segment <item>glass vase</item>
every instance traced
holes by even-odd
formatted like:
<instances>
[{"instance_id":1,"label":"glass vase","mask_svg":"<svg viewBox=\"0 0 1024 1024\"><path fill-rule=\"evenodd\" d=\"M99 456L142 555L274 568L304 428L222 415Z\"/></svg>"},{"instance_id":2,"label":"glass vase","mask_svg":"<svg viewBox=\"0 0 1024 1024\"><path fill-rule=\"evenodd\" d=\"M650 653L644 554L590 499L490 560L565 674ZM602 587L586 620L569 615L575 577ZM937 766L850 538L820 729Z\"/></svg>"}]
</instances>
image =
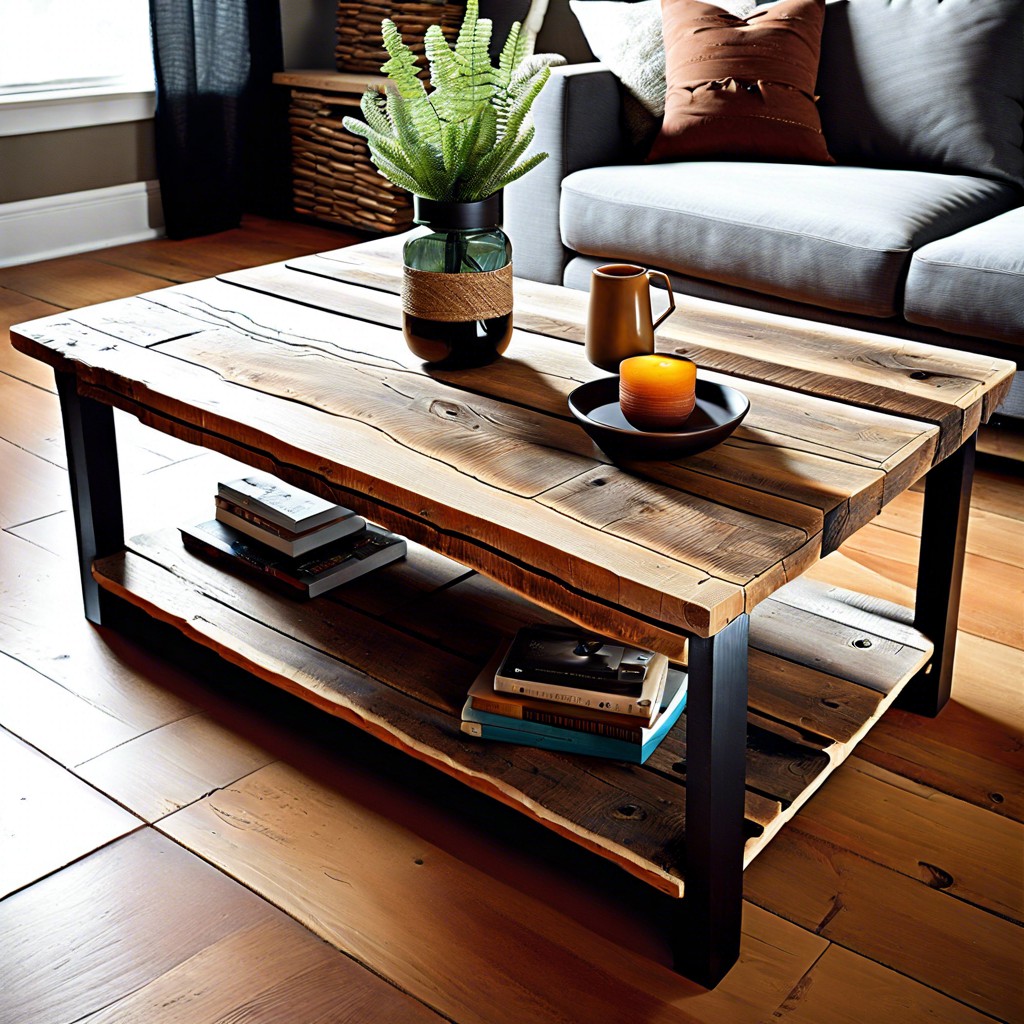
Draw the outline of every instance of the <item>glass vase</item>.
<instances>
[{"instance_id":1,"label":"glass vase","mask_svg":"<svg viewBox=\"0 0 1024 1024\"><path fill-rule=\"evenodd\" d=\"M403 253L403 333L411 351L426 362L441 368L467 368L489 364L506 350L512 334L512 286L511 243L501 228L502 209L500 192L478 202L440 202L414 196L414 220L423 230L406 241Z\"/></svg>"}]
</instances>

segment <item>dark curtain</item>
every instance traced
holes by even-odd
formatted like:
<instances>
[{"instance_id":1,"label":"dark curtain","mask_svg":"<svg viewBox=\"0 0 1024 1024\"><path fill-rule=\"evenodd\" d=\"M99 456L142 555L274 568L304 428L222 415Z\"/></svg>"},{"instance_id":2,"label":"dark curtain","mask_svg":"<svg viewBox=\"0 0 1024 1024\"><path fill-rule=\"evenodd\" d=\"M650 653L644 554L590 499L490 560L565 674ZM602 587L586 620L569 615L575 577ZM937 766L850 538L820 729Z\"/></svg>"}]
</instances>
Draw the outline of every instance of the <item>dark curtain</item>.
<instances>
[{"instance_id":1,"label":"dark curtain","mask_svg":"<svg viewBox=\"0 0 1024 1024\"><path fill-rule=\"evenodd\" d=\"M150 0L157 92L155 123L157 163L167 236L185 239L238 226L243 212L281 215L286 211L289 185L286 90L273 86L272 75L284 66L279 0Z\"/></svg>"}]
</instances>

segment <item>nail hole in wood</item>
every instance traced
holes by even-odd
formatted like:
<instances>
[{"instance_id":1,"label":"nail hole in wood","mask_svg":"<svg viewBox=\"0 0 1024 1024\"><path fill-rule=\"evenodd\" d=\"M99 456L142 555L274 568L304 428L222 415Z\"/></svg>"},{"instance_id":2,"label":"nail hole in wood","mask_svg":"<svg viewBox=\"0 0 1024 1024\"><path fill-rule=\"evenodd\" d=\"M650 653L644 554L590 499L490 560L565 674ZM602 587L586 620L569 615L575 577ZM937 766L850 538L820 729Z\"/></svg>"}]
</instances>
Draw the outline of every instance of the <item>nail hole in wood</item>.
<instances>
[{"instance_id":1,"label":"nail hole in wood","mask_svg":"<svg viewBox=\"0 0 1024 1024\"><path fill-rule=\"evenodd\" d=\"M859 638L852 641L852 646L862 649L870 648L872 645L872 640L865 638Z\"/></svg>"},{"instance_id":2,"label":"nail hole in wood","mask_svg":"<svg viewBox=\"0 0 1024 1024\"><path fill-rule=\"evenodd\" d=\"M625 804L616 809L615 817L620 818L634 820L642 820L646 818L646 812L636 805L630 804Z\"/></svg>"},{"instance_id":3,"label":"nail hole in wood","mask_svg":"<svg viewBox=\"0 0 1024 1024\"><path fill-rule=\"evenodd\" d=\"M936 889L946 889L953 885L954 879L950 873L941 868L927 862L919 861L919 867L923 870L925 883L930 887Z\"/></svg>"},{"instance_id":4,"label":"nail hole in wood","mask_svg":"<svg viewBox=\"0 0 1024 1024\"><path fill-rule=\"evenodd\" d=\"M911 379L918 380L925 380L929 379L933 375L925 371L915 371L910 374Z\"/></svg>"}]
</instances>

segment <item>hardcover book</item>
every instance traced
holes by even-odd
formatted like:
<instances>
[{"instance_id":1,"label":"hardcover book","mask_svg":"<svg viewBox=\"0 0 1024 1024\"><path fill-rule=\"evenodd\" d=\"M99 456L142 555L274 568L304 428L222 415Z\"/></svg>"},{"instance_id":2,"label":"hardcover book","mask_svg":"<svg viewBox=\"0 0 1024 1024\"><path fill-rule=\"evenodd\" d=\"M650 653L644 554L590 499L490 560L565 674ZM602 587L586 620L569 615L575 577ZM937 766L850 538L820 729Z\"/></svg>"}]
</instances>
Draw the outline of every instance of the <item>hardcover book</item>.
<instances>
[{"instance_id":1,"label":"hardcover book","mask_svg":"<svg viewBox=\"0 0 1024 1024\"><path fill-rule=\"evenodd\" d=\"M643 729L636 739L626 739L524 720L517 720L475 709L470 696L463 707L461 730L471 736L558 751L596 756L639 764L643 764L675 725L686 706L687 692L687 676L686 671L672 667L668 669L662 702L651 726ZM479 683L487 684L487 677L483 674L469 692L473 693Z\"/></svg>"},{"instance_id":2,"label":"hardcover book","mask_svg":"<svg viewBox=\"0 0 1024 1024\"><path fill-rule=\"evenodd\" d=\"M215 499L217 520L291 557L296 557L314 550L332 541L337 540L361 530L366 524L366 520L347 509L345 514L321 526L299 532L292 531L271 521L251 510L219 496Z\"/></svg>"},{"instance_id":3,"label":"hardcover book","mask_svg":"<svg viewBox=\"0 0 1024 1024\"><path fill-rule=\"evenodd\" d=\"M649 721L659 706L669 662L664 655L598 637L581 630L542 626L520 628L494 676L494 690L604 712L635 716Z\"/></svg>"},{"instance_id":4,"label":"hardcover book","mask_svg":"<svg viewBox=\"0 0 1024 1024\"><path fill-rule=\"evenodd\" d=\"M218 484L218 495L242 507L252 511L273 523L294 532L299 533L319 527L351 512L351 510L313 494L291 486L272 476L253 472L244 477Z\"/></svg>"},{"instance_id":5,"label":"hardcover book","mask_svg":"<svg viewBox=\"0 0 1024 1024\"><path fill-rule=\"evenodd\" d=\"M403 538L369 523L360 531L308 554L292 559L257 542L215 519L198 525L179 528L185 547L197 554L229 562L245 572L271 581L298 595L311 598L405 556L407 544Z\"/></svg>"},{"instance_id":6,"label":"hardcover book","mask_svg":"<svg viewBox=\"0 0 1024 1024\"><path fill-rule=\"evenodd\" d=\"M638 743L644 731L656 723L657 711L649 718L593 709L580 705L536 699L519 694L495 690L493 673L489 678L476 681L469 691L469 705L473 710L513 720L504 724L512 725L516 720L569 728Z\"/></svg>"}]
</instances>

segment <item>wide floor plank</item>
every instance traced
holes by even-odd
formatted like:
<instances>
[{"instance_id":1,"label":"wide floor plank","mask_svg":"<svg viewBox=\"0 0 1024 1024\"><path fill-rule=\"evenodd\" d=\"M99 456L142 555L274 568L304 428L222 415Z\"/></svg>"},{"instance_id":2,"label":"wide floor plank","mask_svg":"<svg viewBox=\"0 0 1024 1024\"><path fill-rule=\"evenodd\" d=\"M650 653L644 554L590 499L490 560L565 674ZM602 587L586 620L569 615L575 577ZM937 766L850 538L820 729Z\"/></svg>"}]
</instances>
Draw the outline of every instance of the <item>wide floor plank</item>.
<instances>
[{"instance_id":1,"label":"wide floor plank","mask_svg":"<svg viewBox=\"0 0 1024 1024\"><path fill-rule=\"evenodd\" d=\"M772 1024L865 1024L870 1021L910 1024L991 1024L993 1019L927 986L895 973L837 944L832 944L771 1017Z\"/></svg>"},{"instance_id":2,"label":"wide floor plank","mask_svg":"<svg viewBox=\"0 0 1024 1024\"><path fill-rule=\"evenodd\" d=\"M194 1024L202 1020L241 1020L273 1024L283 1019L316 1021L325 1004L360 1008L365 1015L350 1020L427 1022L439 1019L376 976L332 952L306 930L230 879L151 830L143 830L102 850L38 884L0 902L0 961L4 966L4 984L0 986L0 1021L22 1024L71 1024L83 1019L154 1024Z\"/></svg>"},{"instance_id":3,"label":"wide floor plank","mask_svg":"<svg viewBox=\"0 0 1024 1024\"><path fill-rule=\"evenodd\" d=\"M173 722L128 741L80 765L76 773L148 822L152 822L268 764L273 756L244 740L201 713Z\"/></svg>"},{"instance_id":4,"label":"wide floor plank","mask_svg":"<svg viewBox=\"0 0 1024 1024\"><path fill-rule=\"evenodd\" d=\"M384 798L379 782L333 787L277 763L161 821L160 829L283 908L317 933L455 1021L480 1024L581 1021L621 1024L625 1008L639 1020L756 1022L771 995L804 973L823 948L801 929L772 928L769 942L748 926L741 960L718 989L708 993L627 945L601 936L542 902L515 891L489 871L487 860L475 866L461 861L377 811ZM389 879L385 890L377 884L383 874Z\"/></svg>"},{"instance_id":5,"label":"wide floor plank","mask_svg":"<svg viewBox=\"0 0 1024 1024\"><path fill-rule=\"evenodd\" d=\"M0 898L62 867L138 827L141 821L97 791L4 729L0 729L0 867Z\"/></svg>"},{"instance_id":6,"label":"wide floor plank","mask_svg":"<svg viewBox=\"0 0 1024 1024\"><path fill-rule=\"evenodd\" d=\"M1000 1020L1013 1020L1024 1003L1024 974L1020 971L1023 930L1019 925L949 896L923 879L912 879L836 845L803 832L798 821L780 832L768 849L746 872L744 890L748 900L841 945L846 946Z\"/></svg>"}]
</instances>

